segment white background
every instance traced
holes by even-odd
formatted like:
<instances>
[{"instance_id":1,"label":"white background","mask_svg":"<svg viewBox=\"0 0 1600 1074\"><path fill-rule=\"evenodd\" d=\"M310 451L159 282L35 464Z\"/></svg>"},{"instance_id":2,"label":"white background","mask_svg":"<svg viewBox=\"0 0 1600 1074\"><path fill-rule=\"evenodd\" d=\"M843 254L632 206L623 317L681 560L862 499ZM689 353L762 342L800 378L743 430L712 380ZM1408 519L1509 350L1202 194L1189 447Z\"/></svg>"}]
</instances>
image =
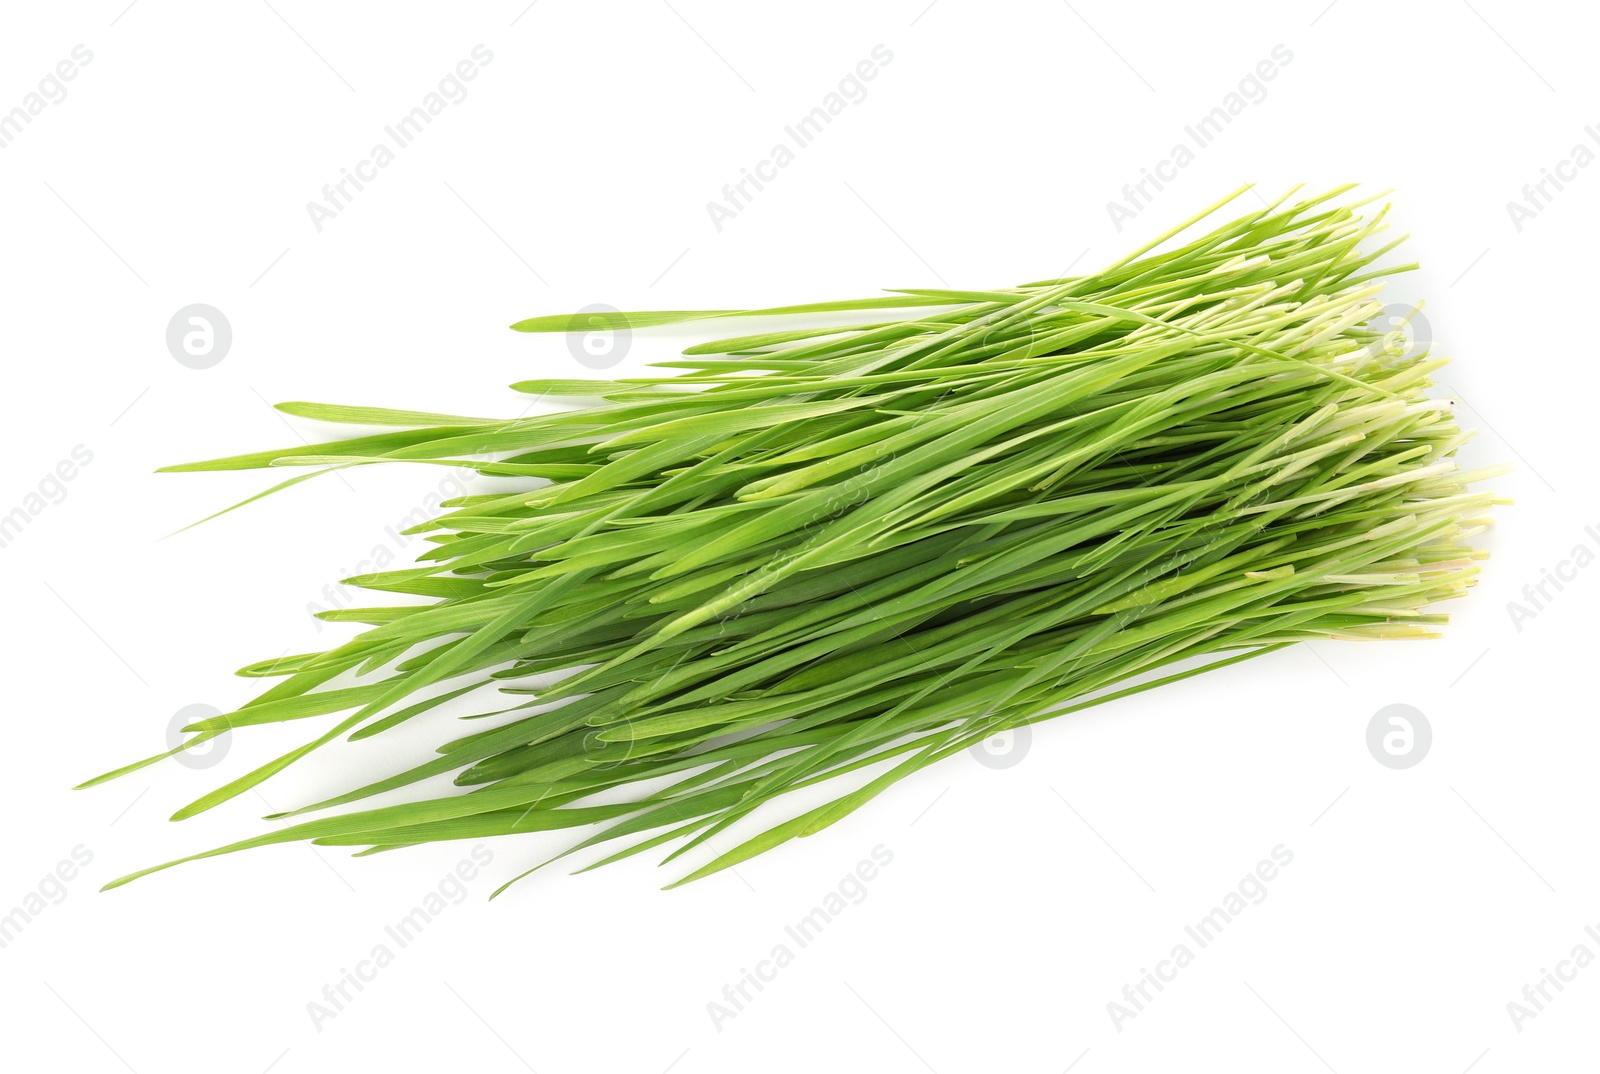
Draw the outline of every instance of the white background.
<instances>
[{"instance_id":1,"label":"white background","mask_svg":"<svg viewBox=\"0 0 1600 1074\"><path fill-rule=\"evenodd\" d=\"M1477 1072L1592 1069L1600 968L1587 968L1519 1031L1506 1006L1600 927L1593 660L1600 567L1586 568L1519 630L1507 606L1581 544L1600 549L1592 460L1594 252L1600 168L1588 168L1518 231L1506 209L1597 124L1593 12L1576 3L1170 3L1038 0L755 5L698 0L427 5L117 1L8 8L0 41L0 110L12 107L80 43L94 59L0 154L4 450L0 514L18 505L79 444L94 458L1 554L7 629L0 913L21 902L79 845L93 862L0 952L0 1062L13 1069L282 1072L366 1069L509 1071L1129 1071L1191 1069ZM310 736L306 724L242 735L215 768L162 765L85 792L72 783L164 747L168 721L186 704L234 708L252 692L230 669L344 636L306 614L443 475L404 467L325 478L170 539L161 536L265 485L266 474L152 475L158 464L300 442L319 431L266 405L295 398L511 416L526 403L503 386L523 377L584 376L562 339L510 333L511 320L603 302L625 309L755 305L852 297L887 286L1012 284L1103 264L1250 179L1270 197L1293 182L1396 187L1395 224L1424 268L1393 285L1395 301L1426 297L1430 331L1456 362L1442 377L1481 432L1472 462L1514 461L1482 582L1438 642L1311 645L1037 728L1023 762L999 771L964 755L906 781L828 832L679 891L648 857L574 878L551 870L486 903L497 883L565 844L562 836L498 840L490 869L334 1019L315 1024L307 1008L472 849L452 843L363 860L295 844L192 865L101 895L98 884L138 866L263 830L256 795L174 826L174 808ZM494 57L447 111L319 233L305 209L480 42ZM720 233L705 210L880 43L894 55L868 90ZM1281 43L1293 61L1121 234L1105 207ZM1106 1008L1279 843L1294 862L1138 1016L1116 1028ZM880 843L893 863L737 1017L715 1025L707 1008ZM262 787L272 807L299 805L439 740L439 719L419 737L335 751ZM1367 721L1393 702L1425 712L1435 739L1422 764L1394 772L1366 752ZM232 350L209 371L181 367L164 344L168 318L196 301L225 312ZM692 332L636 334L622 374L673 354Z\"/></svg>"}]
</instances>

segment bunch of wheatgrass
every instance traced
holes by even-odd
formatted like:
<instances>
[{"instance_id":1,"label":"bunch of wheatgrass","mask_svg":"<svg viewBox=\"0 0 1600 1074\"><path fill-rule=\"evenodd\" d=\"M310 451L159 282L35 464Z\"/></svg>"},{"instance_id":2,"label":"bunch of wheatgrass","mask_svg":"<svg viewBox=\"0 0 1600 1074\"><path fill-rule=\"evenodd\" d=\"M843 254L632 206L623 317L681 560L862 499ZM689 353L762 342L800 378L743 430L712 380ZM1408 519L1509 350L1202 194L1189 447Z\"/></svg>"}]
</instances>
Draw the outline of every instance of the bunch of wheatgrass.
<instances>
[{"instance_id":1,"label":"bunch of wheatgrass","mask_svg":"<svg viewBox=\"0 0 1600 1074\"><path fill-rule=\"evenodd\" d=\"M1098 273L991 291L918 290L859 300L774 309L623 314L632 328L703 318L911 309L847 327L808 327L694 345L676 375L609 381L528 381L514 388L540 396L599 397L600 405L505 421L344 406L283 403L283 412L391 431L168 468L192 471L280 466L339 467L408 460L544 480L514 493L457 497L420 530L432 544L413 567L351 578L349 584L429 601L321 613L371 627L338 647L247 666L239 674L282 680L235 711L192 724L182 750L233 728L349 713L301 746L179 810L182 819L235 797L340 736L364 739L474 690L496 695L492 727L451 737L415 766L275 818L343 806L447 772L469 792L306 819L181 861L294 840L386 850L418 843L602 825L564 853L625 839L588 868L673 842L672 860L788 792L859 772L831 801L761 831L677 881L700 878L839 820L903 777L995 734L1316 638L1417 638L1445 619L1424 609L1471 586L1483 554L1466 544L1495 500L1452 460L1465 439L1447 402L1425 396L1441 358L1373 326L1381 277L1413 267L1371 268L1393 245L1363 250L1383 219L1334 202L1346 187L1291 204L1292 194L1178 246L1173 240L1225 201ZM568 330L572 317L522 321L523 332Z\"/></svg>"}]
</instances>

